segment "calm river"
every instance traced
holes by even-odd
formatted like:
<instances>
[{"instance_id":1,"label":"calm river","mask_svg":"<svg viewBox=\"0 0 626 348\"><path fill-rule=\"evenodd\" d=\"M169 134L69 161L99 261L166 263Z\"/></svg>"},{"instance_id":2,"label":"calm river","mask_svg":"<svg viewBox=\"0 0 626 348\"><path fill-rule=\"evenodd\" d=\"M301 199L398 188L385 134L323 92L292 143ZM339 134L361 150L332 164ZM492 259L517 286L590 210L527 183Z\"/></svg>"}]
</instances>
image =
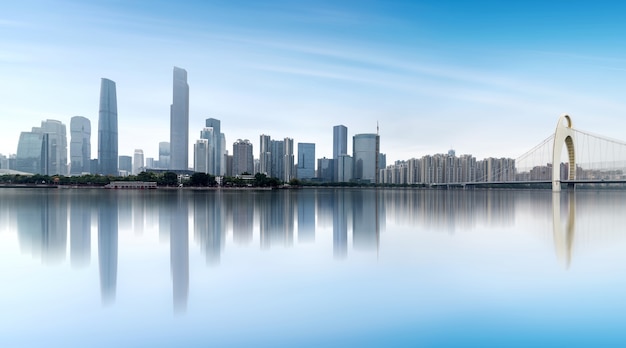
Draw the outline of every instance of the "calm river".
<instances>
[{"instance_id":1,"label":"calm river","mask_svg":"<svg viewBox=\"0 0 626 348\"><path fill-rule=\"evenodd\" d=\"M579 191L557 194L547 191L478 190L472 191L364 189L311 189L266 191L170 190L132 191L95 189L4 189L0 189L0 347L112 347L133 346L160 347L217 346L275 347L384 346L439 347L625 346L626 338L626 191Z\"/></svg>"}]
</instances>

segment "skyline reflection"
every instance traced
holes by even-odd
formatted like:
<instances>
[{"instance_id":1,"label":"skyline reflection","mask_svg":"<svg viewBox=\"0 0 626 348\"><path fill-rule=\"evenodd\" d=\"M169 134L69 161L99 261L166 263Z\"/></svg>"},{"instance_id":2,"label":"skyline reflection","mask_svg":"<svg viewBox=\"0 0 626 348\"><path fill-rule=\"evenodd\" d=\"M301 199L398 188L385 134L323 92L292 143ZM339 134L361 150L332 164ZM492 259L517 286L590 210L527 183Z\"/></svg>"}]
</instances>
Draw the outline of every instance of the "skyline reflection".
<instances>
[{"instance_id":1,"label":"skyline reflection","mask_svg":"<svg viewBox=\"0 0 626 348\"><path fill-rule=\"evenodd\" d=\"M65 190L5 190L0 197L0 206L5 210L1 216L15 216L14 228L21 253L31 255L47 264L58 264L68 259L72 268L89 268L92 251L92 240L96 240L101 301L104 306L116 303L120 233L140 240L155 237L161 244L168 243L173 309L177 314L187 312L190 287L190 251L198 250L208 265L219 266L224 254L239 246L248 246L258 240L258 249L267 250L310 244L327 245L335 260L347 260L350 251L379 254L385 246L380 239L391 238L386 231L406 227L412 233L445 233L451 235L479 228L506 229L523 222L531 234L540 234L546 243L552 244L556 262L568 270L574 263L574 255L582 250L601 247L626 239L619 227L626 225L626 215L620 211L626 200L620 191L577 191L558 194L541 191L460 191L357 189L315 189L260 191L198 190L129 191ZM13 223L8 219L0 223L8 230ZM97 228L92 231L94 221Z\"/></svg>"}]
</instances>

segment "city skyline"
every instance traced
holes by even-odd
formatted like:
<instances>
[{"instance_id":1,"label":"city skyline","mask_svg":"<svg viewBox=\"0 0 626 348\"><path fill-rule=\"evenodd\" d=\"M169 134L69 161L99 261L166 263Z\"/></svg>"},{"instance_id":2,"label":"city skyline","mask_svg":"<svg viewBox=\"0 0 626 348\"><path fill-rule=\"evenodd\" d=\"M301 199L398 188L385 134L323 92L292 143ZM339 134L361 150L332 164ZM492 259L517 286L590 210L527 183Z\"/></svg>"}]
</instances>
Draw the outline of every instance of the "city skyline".
<instances>
[{"instance_id":1,"label":"city skyline","mask_svg":"<svg viewBox=\"0 0 626 348\"><path fill-rule=\"evenodd\" d=\"M220 118L227 145L238 139L250 139L255 149L259 149L258 134L317 144L317 157L333 157L330 126L346 124L352 134L373 133L376 121L380 121L381 151L388 154L388 163L456 149L459 154L471 153L478 158L495 157L516 158L550 134L560 113L574 115L580 128L623 140L626 106L621 91L626 69L621 41L625 29L618 16L624 5L597 6L575 2L564 6L534 2L519 4L446 2L429 4L370 2L295 4L273 1L260 4L185 2L183 6L149 2L128 4L28 1L7 5L0 17L0 29L6 33L0 67L3 77L1 115L11 122L0 129L0 154L15 154L20 133L45 119L56 119L69 126L71 116L82 115L96 124L98 81L104 75L117 83L119 115L119 154L131 155L136 148L143 149L147 158L158 158L158 142L168 141L172 66L182 66L189 72L189 131L193 135L207 117ZM188 162L192 161L193 138L189 138ZM99 141L93 132L92 143Z\"/></svg>"}]
</instances>

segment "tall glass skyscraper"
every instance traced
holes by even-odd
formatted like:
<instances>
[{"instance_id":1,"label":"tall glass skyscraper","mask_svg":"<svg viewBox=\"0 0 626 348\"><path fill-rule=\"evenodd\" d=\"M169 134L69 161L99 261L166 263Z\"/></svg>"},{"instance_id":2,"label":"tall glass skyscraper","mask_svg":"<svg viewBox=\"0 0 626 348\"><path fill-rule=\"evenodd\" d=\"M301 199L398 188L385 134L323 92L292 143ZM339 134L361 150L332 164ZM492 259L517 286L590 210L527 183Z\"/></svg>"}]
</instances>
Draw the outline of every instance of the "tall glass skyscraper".
<instances>
[{"instance_id":1,"label":"tall glass skyscraper","mask_svg":"<svg viewBox=\"0 0 626 348\"><path fill-rule=\"evenodd\" d=\"M173 67L173 102L170 109L170 169L179 170L188 170L189 137L189 87L187 83L187 71L181 68Z\"/></svg>"},{"instance_id":2,"label":"tall glass skyscraper","mask_svg":"<svg viewBox=\"0 0 626 348\"><path fill-rule=\"evenodd\" d=\"M262 134L260 137L260 142L259 165L259 172L270 176L272 171L271 146L271 136Z\"/></svg>"},{"instance_id":3,"label":"tall glass skyscraper","mask_svg":"<svg viewBox=\"0 0 626 348\"><path fill-rule=\"evenodd\" d=\"M353 137L353 158L354 172L353 170L354 179L361 181L372 183L377 183L378 181L379 140L379 135L375 134L358 134Z\"/></svg>"},{"instance_id":4,"label":"tall glass skyscraper","mask_svg":"<svg viewBox=\"0 0 626 348\"><path fill-rule=\"evenodd\" d=\"M168 142L159 142L159 158L158 160L159 164L159 168L164 169L169 169L170 167L170 143Z\"/></svg>"},{"instance_id":5,"label":"tall glass skyscraper","mask_svg":"<svg viewBox=\"0 0 626 348\"><path fill-rule=\"evenodd\" d=\"M347 127L343 125L338 125L333 127L333 159L337 159L340 155L347 154Z\"/></svg>"},{"instance_id":6,"label":"tall glass skyscraper","mask_svg":"<svg viewBox=\"0 0 626 348\"><path fill-rule=\"evenodd\" d=\"M105 175L118 175L118 124L117 111L116 88L115 82L102 77L101 84L98 129L98 173Z\"/></svg>"},{"instance_id":7,"label":"tall glass skyscraper","mask_svg":"<svg viewBox=\"0 0 626 348\"><path fill-rule=\"evenodd\" d=\"M335 162L333 168L334 171L333 176L333 181L337 182L341 181L339 171L338 173L339 166L337 162L342 155L347 155L347 127L343 125L338 125L333 127L333 161Z\"/></svg>"},{"instance_id":8,"label":"tall glass skyscraper","mask_svg":"<svg viewBox=\"0 0 626 348\"><path fill-rule=\"evenodd\" d=\"M287 182L294 178L294 157L293 138L284 138L284 146L283 175L283 180Z\"/></svg>"},{"instance_id":9,"label":"tall glass skyscraper","mask_svg":"<svg viewBox=\"0 0 626 348\"><path fill-rule=\"evenodd\" d=\"M81 116L76 116L71 118L70 127L71 140L70 141L70 175L79 175L83 173L90 173L91 145L90 141L91 133L91 125L89 119Z\"/></svg>"},{"instance_id":10,"label":"tall glass skyscraper","mask_svg":"<svg viewBox=\"0 0 626 348\"><path fill-rule=\"evenodd\" d=\"M46 164L47 171L43 174L51 175L58 174L67 175L67 146L66 125L57 120L48 120L50 119L43 121L40 128L33 128L33 131L39 129L42 133L47 135L47 144L48 152L46 156L47 163Z\"/></svg>"},{"instance_id":11,"label":"tall glass skyscraper","mask_svg":"<svg viewBox=\"0 0 626 348\"><path fill-rule=\"evenodd\" d=\"M15 170L28 173L37 174L44 174L43 170L45 166L44 161L45 157L45 153L47 153L47 145L43 140L42 133L38 132L21 132L17 149Z\"/></svg>"},{"instance_id":12,"label":"tall glass skyscraper","mask_svg":"<svg viewBox=\"0 0 626 348\"><path fill-rule=\"evenodd\" d=\"M315 177L315 143L298 143L298 153L297 174L297 178L307 180L311 179Z\"/></svg>"}]
</instances>

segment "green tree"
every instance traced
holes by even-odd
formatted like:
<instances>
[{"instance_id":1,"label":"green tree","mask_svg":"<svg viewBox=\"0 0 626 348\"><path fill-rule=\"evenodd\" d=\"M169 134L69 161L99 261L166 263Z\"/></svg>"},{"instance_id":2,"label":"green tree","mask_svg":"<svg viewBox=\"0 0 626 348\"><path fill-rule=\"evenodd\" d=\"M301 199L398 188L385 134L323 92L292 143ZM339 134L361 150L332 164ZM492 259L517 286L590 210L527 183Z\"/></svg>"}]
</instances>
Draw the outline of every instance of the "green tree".
<instances>
[{"instance_id":1,"label":"green tree","mask_svg":"<svg viewBox=\"0 0 626 348\"><path fill-rule=\"evenodd\" d=\"M162 173L160 184L161 182L161 185L170 186L177 186L178 184L178 176L176 173L167 171L169 172Z\"/></svg>"}]
</instances>

